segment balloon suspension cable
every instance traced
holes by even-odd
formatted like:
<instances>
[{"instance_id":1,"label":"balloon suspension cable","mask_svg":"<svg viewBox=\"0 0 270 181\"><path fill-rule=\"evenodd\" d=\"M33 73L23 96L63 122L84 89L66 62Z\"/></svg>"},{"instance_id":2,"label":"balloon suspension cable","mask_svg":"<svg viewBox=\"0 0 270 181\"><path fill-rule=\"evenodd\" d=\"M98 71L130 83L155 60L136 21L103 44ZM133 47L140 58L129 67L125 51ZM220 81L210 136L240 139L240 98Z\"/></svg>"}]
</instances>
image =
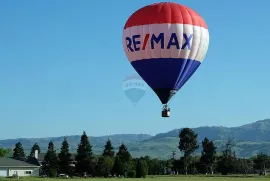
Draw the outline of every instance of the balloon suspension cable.
<instances>
[{"instance_id":1,"label":"balloon suspension cable","mask_svg":"<svg viewBox=\"0 0 270 181\"><path fill-rule=\"evenodd\" d=\"M168 104L164 104L163 106L163 110L169 111L170 109L168 106Z\"/></svg>"},{"instance_id":2,"label":"balloon suspension cable","mask_svg":"<svg viewBox=\"0 0 270 181\"><path fill-rule=\"evenodd\" d=\"M167 104L163 104L163 110L166 110L168 106Z\"/></svg>"}]
</instances>

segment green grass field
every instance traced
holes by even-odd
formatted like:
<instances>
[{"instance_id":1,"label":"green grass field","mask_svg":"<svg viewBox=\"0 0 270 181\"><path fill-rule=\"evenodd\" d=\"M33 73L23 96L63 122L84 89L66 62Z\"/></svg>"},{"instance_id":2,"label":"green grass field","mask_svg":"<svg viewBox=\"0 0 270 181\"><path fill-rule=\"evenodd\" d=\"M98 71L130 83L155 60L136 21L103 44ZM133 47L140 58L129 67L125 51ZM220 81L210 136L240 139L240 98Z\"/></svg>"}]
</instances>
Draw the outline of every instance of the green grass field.
<instances>
[{"instance_id":1,"label":"green grass field","mask_svg":"<svg viewBox=\"0 0 270 181\"><path fill-rule=\"evenodd\" d=\"M140 180L147 181L249 181L270 180L270 178L268 177L261 177L257 176L251 177L244 177L240 176L236 177L231 176L223 177L218 177L220 176L214 177L194 176L148 176L147 178L143 178L139 179L135 178L106 178L80 178L74 179L68 178L70 179L58 178L42 178L28 177L20 178L19 180L26 181L56 181L63 180L82 181L136 181ZM0 181L6 181L17 180L19 179L17 179L0 178Z\"/></svg>"}]
</instances>

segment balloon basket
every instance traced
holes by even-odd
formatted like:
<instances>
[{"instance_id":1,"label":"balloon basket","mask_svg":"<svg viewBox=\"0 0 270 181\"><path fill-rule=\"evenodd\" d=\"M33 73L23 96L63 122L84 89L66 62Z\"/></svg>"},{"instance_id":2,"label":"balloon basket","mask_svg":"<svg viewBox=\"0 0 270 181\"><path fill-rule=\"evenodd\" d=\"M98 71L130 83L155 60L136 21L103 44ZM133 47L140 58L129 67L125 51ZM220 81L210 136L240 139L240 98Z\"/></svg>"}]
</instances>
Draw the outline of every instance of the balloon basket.
<instances>
[{"instance_id":1,"label":"balloon basket","mask_svg":"<svg viewBox=\"0 0 270 181\"><path fill-rule=\"evenodd\" d=\"M162 117L170 117L170 107L169 109L167 105L168 104L164 105L163 109L161 115L162 113Z\"/></svg>"}]
</instances>

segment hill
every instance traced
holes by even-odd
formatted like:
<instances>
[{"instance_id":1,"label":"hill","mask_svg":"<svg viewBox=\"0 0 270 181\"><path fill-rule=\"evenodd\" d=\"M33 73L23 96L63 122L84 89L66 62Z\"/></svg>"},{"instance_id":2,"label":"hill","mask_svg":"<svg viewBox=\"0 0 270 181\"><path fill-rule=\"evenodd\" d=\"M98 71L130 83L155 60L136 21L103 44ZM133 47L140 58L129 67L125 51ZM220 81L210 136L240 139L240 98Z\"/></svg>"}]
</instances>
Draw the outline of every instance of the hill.
<instances>
[{"instance_id":1,"label":"hill","mask_svg":"<svg viewBox=\"0 0 270 181\"><path fill-rule=\"evenodd\" d=\"M228 137L233 137L235 141L234 149L236 150L236 154L241 157L249 157L256 154L258 152L270 153L270 118L241 126L237 127L206 127L192 128L198 134L199 144L205 136L207 137L215 142L219 149L220 149ZM116 150L121 143L125 143L133 156L135 157L147 155L163 159L167 159L171 157L172 151L178 151L176 156L180 156L180 153L177 147L179 141L178 137L179 129L175 129L165 133L161 133L154 136L143 134L120 134L97 137L89 137L94 149L95 154L101 153L108 138L110 138ZM0 140L0 147L13 148L16 142L20 141L23 145L26 152L28 152L36 141L40 145L42 152L46 151L49 141L53 141L57 150L59 150L64 137L55 137L51 138L42 138L16 139ZM77 147L81 135L67 136L72 152L76 152ZM197 149L197 153L200 153L201 149Z\"/></svg>"},{"instance_id":2,"label":"hill","mask_svg":"<svg viewBox=\"0 0 270 181\"><path fill-rule=\"evenodd\" d=\"M193 128L193 130L197 133L198 133L199 140L201 140L205 137L207 137L212 140L223 140L228 138L229 137L233 137L237 140L249 141L258 142L269 142L270 140L270 119L266 119L264 120L256 121L256 122L238 127L233 127L229 128L220 126L220 127L211 126L213 127L203 127ZM177 137L178 135L178 129L176 129L165 133L161 133L154 136L149 139L154 139L166 137Z\"/></svg>"}]
</instances>

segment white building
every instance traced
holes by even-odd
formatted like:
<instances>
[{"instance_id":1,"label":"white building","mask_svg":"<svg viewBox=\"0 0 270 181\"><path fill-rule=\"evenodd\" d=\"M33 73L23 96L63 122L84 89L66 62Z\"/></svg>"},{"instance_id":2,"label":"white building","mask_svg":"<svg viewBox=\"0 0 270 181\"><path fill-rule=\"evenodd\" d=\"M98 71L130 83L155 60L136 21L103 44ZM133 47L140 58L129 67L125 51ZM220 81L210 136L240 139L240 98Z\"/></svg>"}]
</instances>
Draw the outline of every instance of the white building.
<instances>
[{"instance_id":1,"label":"white building","mask_svg":"<svg viewBox=\"0 0 270 181\"><path fill-rule=\"evenodd\" d=\"M25 161L16 160L11 158L0 157L0 177L9 177L15 175L13 174L20 176L18 177L27 176L38 176L39 174L39 172L40 166L36 165L37 164L32 164Z\"/></svg>"}]
</instances>

